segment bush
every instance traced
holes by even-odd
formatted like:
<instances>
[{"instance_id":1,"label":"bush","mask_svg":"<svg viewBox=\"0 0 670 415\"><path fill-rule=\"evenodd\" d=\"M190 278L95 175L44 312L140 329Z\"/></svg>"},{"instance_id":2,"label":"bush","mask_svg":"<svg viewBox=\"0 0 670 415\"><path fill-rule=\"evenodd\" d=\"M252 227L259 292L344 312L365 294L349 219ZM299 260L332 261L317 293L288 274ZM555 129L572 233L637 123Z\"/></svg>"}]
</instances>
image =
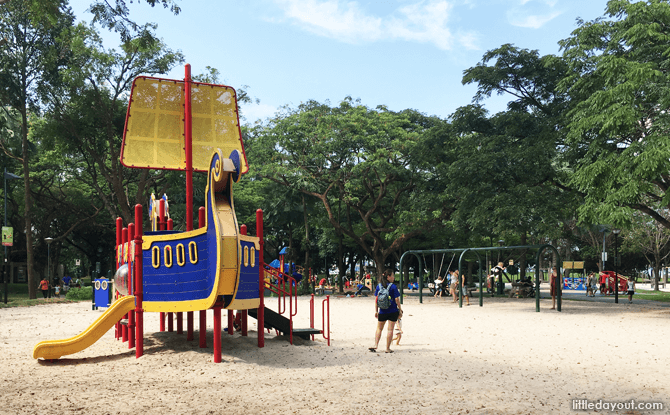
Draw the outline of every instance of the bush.
<instances>
[{"instance_id":1,"label":"bush","mask_svg":"<svg viewBox=\"0 0 670 415\"><path fill-rule=\"evenodd\" d=\"M81 301L86 300L91 301L93 294L93 287L90 286L86 287L78 288L74 287L70 288L66 296L66 299L74 301Z\"/></svg>"}]
</instances>

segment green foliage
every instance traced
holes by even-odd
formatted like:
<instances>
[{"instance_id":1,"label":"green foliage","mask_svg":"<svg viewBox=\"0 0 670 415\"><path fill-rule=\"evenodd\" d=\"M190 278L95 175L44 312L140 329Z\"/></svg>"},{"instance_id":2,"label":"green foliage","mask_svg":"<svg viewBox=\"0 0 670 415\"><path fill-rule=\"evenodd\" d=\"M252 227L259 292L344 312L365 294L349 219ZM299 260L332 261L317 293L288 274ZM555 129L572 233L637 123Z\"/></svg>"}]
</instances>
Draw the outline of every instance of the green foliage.
<instances>
[{"instance_id":1,"label":"green foliage","mask_svg":"<svg viewBox=\"0 0 670 415\"><path fill-rule=\"evenodd\" d=\"M582 220L592 223L609 223L621 226L630 225L631 211L641 211L669 229L670 223L659 210L670 206L670 195L667 191L670 180L669 156L670 152L670 137L667 132L670 125L670 115L666 110L670 103L670 51L667 44L670 39L670 5L667 1L655 0L642 1L612 0L608 4L605 16L590 22L582 22L570 37L561 42L570 70L560 86L572 97L573 105L569 113L568 144L583 155L575 164L575 171L569 183L585 195L585 202L578 211Z\"/></svg>"},{"instance_id":2,"label":"green foliage","mask_svg":"<svg viewBox=\"0 0 670 415\"><path fill-rule=\"evenodd\" d=\"M78 288L74 287L70 288L66 296L66 299L74 301L82 301L86 300L91 301L93 293L93 286L88 286L86 287Z\"/></svg>"},{"instance_id":3,"label":"green foliage","mask_svg":"<svg viewBox=\"0 0 670 415\"><path fill-rule=\"evenodd\" d=\"M440 225L442 219L451 212L446 209L439 191L441 185L434 169L443 145L437 145L436 141L445 139L444 135L430 133L444 127L444 121L412 111L392 112L383 107L370 109L351 99L347 98L335 107L310 101L294 109L287 108L265 126L250 130L249 153L260 166L261 176L289 189L317 199L325 211L329 226L333 227L337 237L347 236L381 267L389 255L410 239Z\"/></svg>"}]
</instances>

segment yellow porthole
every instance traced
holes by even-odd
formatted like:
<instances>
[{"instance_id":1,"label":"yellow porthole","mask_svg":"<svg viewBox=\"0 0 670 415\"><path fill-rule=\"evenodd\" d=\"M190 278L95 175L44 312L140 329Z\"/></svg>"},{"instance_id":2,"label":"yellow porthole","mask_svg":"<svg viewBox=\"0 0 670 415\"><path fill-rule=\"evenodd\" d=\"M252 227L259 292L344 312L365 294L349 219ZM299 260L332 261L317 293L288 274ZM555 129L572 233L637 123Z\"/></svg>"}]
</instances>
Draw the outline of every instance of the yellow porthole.
<instances>
[{"instance_id":1,"label":"yellow porthole","mask_svg":"<svg viewBox=\"0 0 670 415\"><path fill-rule=\"evenodd\" d=\"M173 262L172 255L172 247L168 245L167 244L164 248L164 256L165 266L167 267L171 267Z\"/></svg>"},{"instance_id":2,"label":"yellow porthole","mask_svg":"<svg viewBox=\"0 0 670 415\"><path fill-rule=\"evenodd\" d=\"M189 260L192 264L196 264L198 261L198 257L197 246L195 241L191 241L190 243L189 241Z\"/></svg>"},{"instance_id":3,"label":"yellow porthole","mask_svg":"<svg viewBox=\"0 0 670 415\"><path fill-rule=\"evenodd\" d=\"M160 267L160 248L157 246L153 246L152 249L152 265L155 269Z\"/></svg>"},{"instance_id":4,"label":"yellow porthole","mask_svg":"<svg viewBox=\"0 0 670 415\"><path fill-rule=\"evenodd\" d=\"M176 259L179 266L184 266L185 264L185 250L184 245L180 243L180 244L177 245L176 252Z\"/></svg>"},{"instance_id":5,"label":"yellow porthole","mask_svg":"<svg viewBox=\"0 0 670 415\"><path fill-rule=\"evenodd\" d=\"M248 267L249 263L249 249L246 245L244 248L244 266L247 267Z\"/></svg>"},{"instance_id":6,"label":"yellow porthole","mask_svg":"<svg viewBox=\"0 0 670 415\"><path fill-rule=\"evenodd\" d=\"M255 267L255 258L256 252L255 247L252 247L250 251L250 257L251 267Z\"/></svg>"}]
</instances>

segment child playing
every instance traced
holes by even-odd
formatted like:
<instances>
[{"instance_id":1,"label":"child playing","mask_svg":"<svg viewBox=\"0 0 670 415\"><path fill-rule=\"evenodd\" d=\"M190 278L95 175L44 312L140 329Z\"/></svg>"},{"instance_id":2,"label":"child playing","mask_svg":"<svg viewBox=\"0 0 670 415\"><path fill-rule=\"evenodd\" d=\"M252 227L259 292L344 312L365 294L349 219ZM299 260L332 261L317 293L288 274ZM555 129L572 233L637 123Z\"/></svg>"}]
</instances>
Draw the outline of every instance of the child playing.
<instances>
[{"instance_id":1,"label":"child playing","mask_svg":"<svg viewBox=\"0 0 670 415\"><path fill-rule=\"evenodd\" d=\"M434 281L435 285L435 293L434 297L438 297L438 293L441 298L442 296L443 289L442 284L444 280L442 276L438 276L438 278Z\"/></svg>"},{"instance_id":2,"label":"child playing","mask_svg":"<svg viewBox=\"0 0 670 415\"><path fill-rule=\"evenodd\" d=\"M398 318L395 331L396 331L396 335L393 339L393 341L396 341L396 345L399 345L399 343L403 333L402 328L402 319L400 318Z\"/></svg>"},{"instance_id":3,"label":"child playing","mask_svg":"<svg viewBox=\"0 0 670 415\"><path fill-rule=\"evenodd\" d=\"M633 277L631 276L628 281L628 290L627 292L629 300L629 304L633 303L632 302L632 298L634 294L635 288L635 281Z\"/></svg>"}]
</instances>

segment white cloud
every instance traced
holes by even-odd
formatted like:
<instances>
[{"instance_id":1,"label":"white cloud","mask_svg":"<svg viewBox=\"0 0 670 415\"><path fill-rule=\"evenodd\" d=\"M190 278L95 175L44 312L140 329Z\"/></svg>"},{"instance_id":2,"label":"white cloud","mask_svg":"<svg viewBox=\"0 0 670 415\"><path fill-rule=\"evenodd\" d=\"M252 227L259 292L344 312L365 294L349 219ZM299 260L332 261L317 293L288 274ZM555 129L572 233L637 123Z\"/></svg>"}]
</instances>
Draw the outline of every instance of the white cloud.
<instances>
[{"instance_id":1,"label":"white cloud","mask_svg":"<svg viewBox=\"0 0 670 415\"><path fill-rule=\"evenodd\" d=\"M562 12L554 10L555 5L557 4L557 0L520 0L519 5L507 11L508 22L514 26L526 28L539 29L547 23L562 14Z\"/></svg>"},{"instance_id":2,"label":"white cloud","mask_svg":"<svg viewBox=\"0 0 670 415\"><path fill-rule=\"evenodd\" d=\"M468 48L474 48L473 36L454 36L448 25L452 4L444 0L436 0L422 1L404 6L396 10L392 15L383 17L374 16L361 9L358 3L339 0L274 0L284 12L285 17L304 29L316 34L349 43L372 42L388 39L397 39L422 43L431 43L443 50L449 50L458 45Z\"/></svg>"}]
</instances>

